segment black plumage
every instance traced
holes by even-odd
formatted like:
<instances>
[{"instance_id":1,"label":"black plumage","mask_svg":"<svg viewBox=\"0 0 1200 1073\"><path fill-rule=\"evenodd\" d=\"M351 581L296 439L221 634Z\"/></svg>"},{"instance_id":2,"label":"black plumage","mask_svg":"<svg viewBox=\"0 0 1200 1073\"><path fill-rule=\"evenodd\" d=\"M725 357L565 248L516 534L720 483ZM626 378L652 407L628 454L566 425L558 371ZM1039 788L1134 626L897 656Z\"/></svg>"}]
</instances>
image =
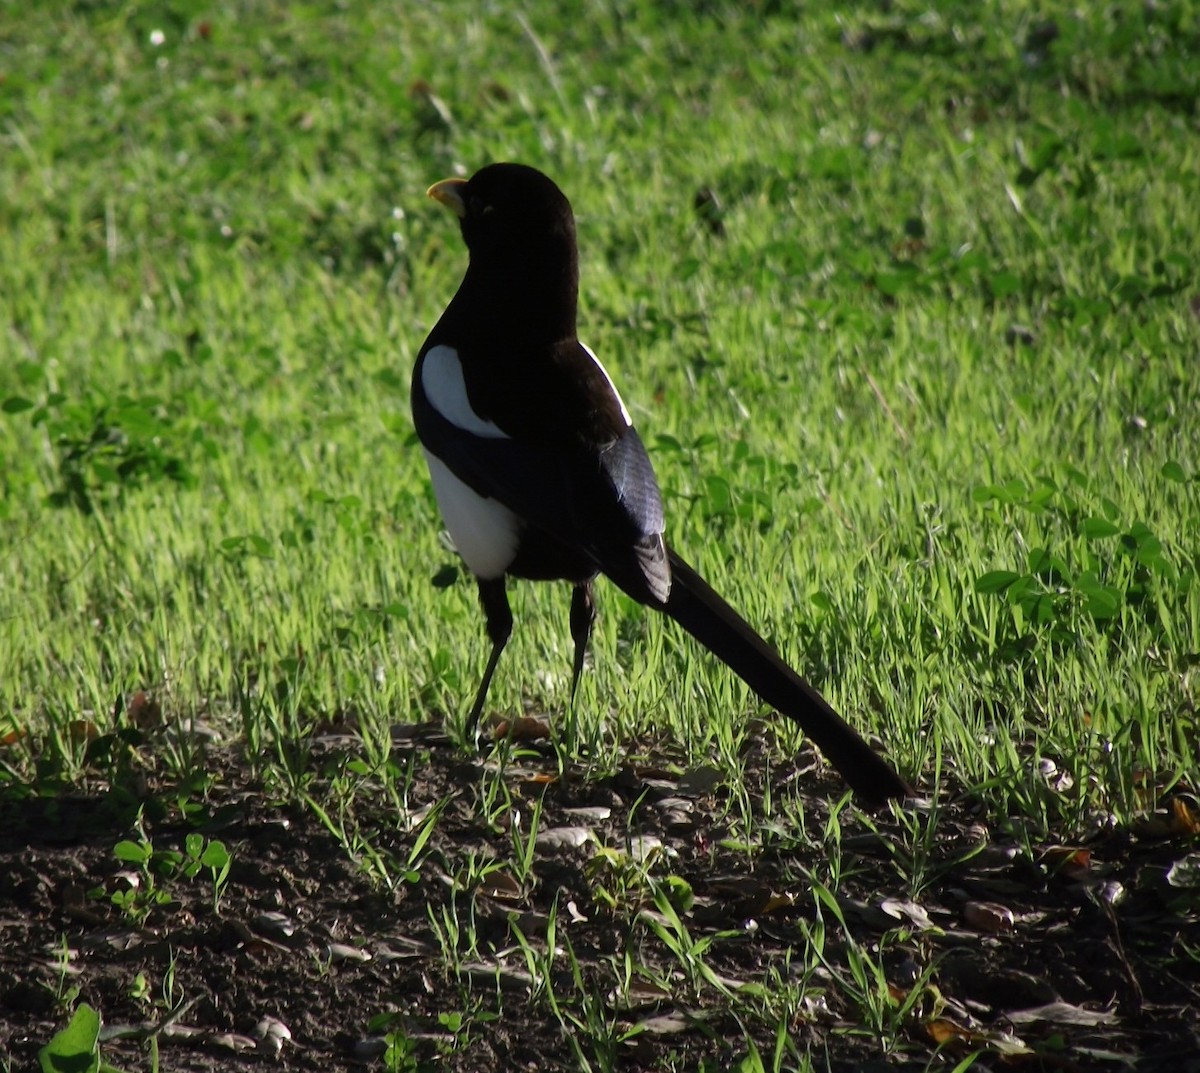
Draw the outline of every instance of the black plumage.
<instances>
[{"instance_id":1,"label":"black plumage","mask_svg":"<svg viewBox=\"0 0 1200 1073\"><path fill-rule=\"evenodd\" d=\"M469 266L457 292L422 347L413 373L413 417L448 530L477 581L493 649L470 715L477 725L495 667L512 628L504 577L570 581L574 585L570 621L575 647L572 698L575 693L594 616L592 581L601 572L633 598L666 613L735 671L763 700L799 723L856 791L872 803L903 796L912 791L885 761L663 540L664 510L651 461L608 374L576 336L578 261L573 214L568 200L547 176L521 164L493 164L468 180L448 180L430 187L430 195L456 211L469 253Z\"/></svg>"}]
</instances>

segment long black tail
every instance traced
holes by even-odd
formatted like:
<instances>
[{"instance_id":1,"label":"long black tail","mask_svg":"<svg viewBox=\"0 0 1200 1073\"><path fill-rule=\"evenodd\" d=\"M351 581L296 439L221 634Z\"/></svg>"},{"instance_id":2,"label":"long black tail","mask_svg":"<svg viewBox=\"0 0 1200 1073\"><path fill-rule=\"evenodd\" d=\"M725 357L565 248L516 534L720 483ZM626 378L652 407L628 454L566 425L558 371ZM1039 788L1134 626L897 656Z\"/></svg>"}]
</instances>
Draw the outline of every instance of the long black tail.
<instances>
[{"instance_id":1,"label":"long black tail","mask_svg":"<svg viewBox=\"0 0 1200 1073\"><path fill-rule=\"evenodd\" d=\"M665 612L741 677L762 700L798 723L855 791L872 804L881 804L890 799L913 795L912 789L833 709L813 687L787 665L775 651L672 549L667 549L673 578Z\"/></svg>"}]
</instances>

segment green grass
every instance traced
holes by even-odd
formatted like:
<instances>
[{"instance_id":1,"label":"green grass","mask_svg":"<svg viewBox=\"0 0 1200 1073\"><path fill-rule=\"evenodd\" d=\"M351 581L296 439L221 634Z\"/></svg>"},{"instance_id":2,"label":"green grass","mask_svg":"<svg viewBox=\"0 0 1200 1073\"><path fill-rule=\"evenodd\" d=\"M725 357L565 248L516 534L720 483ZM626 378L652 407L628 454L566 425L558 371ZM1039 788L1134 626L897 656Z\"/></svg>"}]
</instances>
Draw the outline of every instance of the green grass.
<instances>
[{"instance_id":1,"label":"green grass","mask_svg":"<svg viewBox=\"0 0 1200 1073\"><path fill-rule=\"evenodd\" d=\"M408 416L408 378L415 353L466 263L453 220L422 196L430 181L501 158L546 169L574 200L584 271L581 333L613 372L657 463L674 543L917 782L981 796L988 816L1034 838L1072 837L1106 814L1129 823L1174 783L1200 784L1195 665L1200 654L1200 386L1197 356L1197 5L1187 0L1090 8L1010 3L814 7L765 3L738 5L511 5L71 4L0 8L0 730L0 779L42 792L112 774L86 737L121 731L132 694L153 693L175 734L148 761L171 778L197 763L194 721L209 725L299 800L312 730L352 714L373 761L386 755L390 723L462 716L488 650L470 583L432 584L448 553ZM600 758L647 734L734 764L756 704L742 687L667 625L606 587L572 748ZM565 706L570 664L566 589L514 587L518 629L492 689L494 707ZM710 232L692 205L702 187L719 196L723 236ZM1048 789L1041 758L1074 776L1069 792Z\"/></svg>"}]
</instances>

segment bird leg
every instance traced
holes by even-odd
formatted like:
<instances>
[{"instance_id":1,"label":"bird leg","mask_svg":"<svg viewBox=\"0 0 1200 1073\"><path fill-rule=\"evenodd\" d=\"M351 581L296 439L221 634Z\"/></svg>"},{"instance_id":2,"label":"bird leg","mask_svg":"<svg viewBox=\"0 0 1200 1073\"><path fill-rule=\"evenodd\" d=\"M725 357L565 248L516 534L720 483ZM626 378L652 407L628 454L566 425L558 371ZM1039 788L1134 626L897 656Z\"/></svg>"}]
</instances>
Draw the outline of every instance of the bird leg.
<instances>
[{"instance_id":1,"label":"bird leg","mask_svg":"<svg viewBox=\"0 0 1200 1073\"><path fill-rule=\"evenodd\" d=\"M477 578L480 602L486 618L487 632L493 647L470 713L468 725L469 734L478 742L479 721L493 675L502 652L511 634L513 620L506 593L504 576L493 579Z\"/></svg>"},{"instance_id":2,"label":"bird leg","mask_svg":"<svg viewBox=\"0 0 1200 1073\"><path fill-rule=\"evenodd\" d=\"M577 583L573 590L570 612L570 628L575 647L570 701L573 708L578 686L584 664L587 645L596 614L592 591L591 580Z\"/></svg>"}]
</instances>

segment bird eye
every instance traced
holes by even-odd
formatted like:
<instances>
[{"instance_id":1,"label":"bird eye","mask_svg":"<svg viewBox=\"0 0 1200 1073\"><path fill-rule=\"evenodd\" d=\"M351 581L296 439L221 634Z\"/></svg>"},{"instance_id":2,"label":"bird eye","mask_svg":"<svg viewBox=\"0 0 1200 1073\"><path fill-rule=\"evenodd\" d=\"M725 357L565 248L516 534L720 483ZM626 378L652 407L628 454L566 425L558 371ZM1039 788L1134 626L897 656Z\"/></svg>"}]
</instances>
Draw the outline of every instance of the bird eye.
<instances>
[{"instance_id":1,"label":"bird eye","mask_svg":"<svg viewBox=\"0 0 1200 1073\"><path fill-rule=\"evenodd\" d=\"M469 199L468 207L470 215L477 218L484 216L493 211L494 207L490 204L484 202L478 196L474 196Z\"/></svg>"}]
</instances>

